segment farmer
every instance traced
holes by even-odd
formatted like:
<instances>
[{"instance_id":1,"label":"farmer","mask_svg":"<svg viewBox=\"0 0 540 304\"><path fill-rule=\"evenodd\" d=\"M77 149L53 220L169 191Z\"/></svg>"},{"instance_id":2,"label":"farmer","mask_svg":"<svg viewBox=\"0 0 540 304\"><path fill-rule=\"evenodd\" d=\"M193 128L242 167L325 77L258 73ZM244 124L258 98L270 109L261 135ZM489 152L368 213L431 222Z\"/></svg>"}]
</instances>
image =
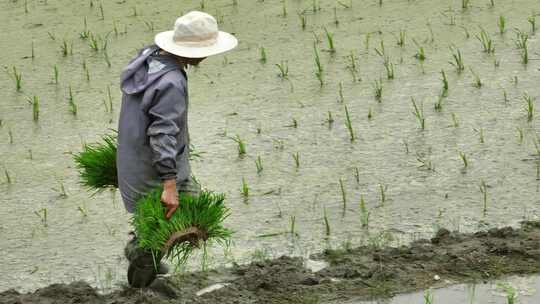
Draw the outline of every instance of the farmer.
<instances>
[{"instance_id":1,"label":"farmer","mask_svg":"<svg viewBox=\"0 0 540 304\"><path fill-rule=\"evenodd\" d=\"M147 192L159 186L163 187L161 198L168 220L179 206L178 191L197 196L201 188L191 177L189 158L188 111L188 93L186 69L189 65L196 66L207 57L231 50L238 44L236 38L228 33L219 31L215 18L203 12L193 11L175 20L174 30L158 33L155 37L155 45L144 47L138 54L124 69L121 76L121 87L123 94L118 130L117 170L120 191L127 211L132 213L136 210L135 202ZM129 261L128 282L132 287L145 287L151 284L159 273L167 273L166 267L160 263L162 257L152 257L151 253L139 248L136 235L128 243L124 252Z\"/></svg>"}]
</instances>

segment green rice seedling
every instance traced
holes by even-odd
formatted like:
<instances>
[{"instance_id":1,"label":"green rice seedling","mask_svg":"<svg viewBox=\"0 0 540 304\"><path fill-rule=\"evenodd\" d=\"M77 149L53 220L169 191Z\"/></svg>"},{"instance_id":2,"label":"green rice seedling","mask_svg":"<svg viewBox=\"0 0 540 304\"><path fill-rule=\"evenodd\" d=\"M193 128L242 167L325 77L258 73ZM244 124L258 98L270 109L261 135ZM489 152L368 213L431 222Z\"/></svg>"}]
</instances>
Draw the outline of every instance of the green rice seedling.
<instances>
[{"instance_id":1,"label":"green rice seedling","mask_svg":"<svg viewBox=\"0 0 540 304\"><path fill-rule=\"evenodd\" d=\"M534 110L534 101L532 97L531 97L526 91L523 96L523 100L524 99L526 103L527 119L529 122L533 120Z\"/></svg>"},{"instance_id":2,"label":"green rice seedling","mask_svg":"<svg viewBox=\"0 0 540 304\"><path fill-rule=\"evenodd\" d=\"M346 192L344 187L343 180L341 178L339 179L340 191L341 191L343 207L343 211L345 212L347 205L347 199Z\"/></svg>"},{"instance_id":3,"label":"green rice seedling","mask_svg":"<svg viewBox=\"0 0 540 304\"><path fill-rule=\"evenodd\" d=\"M246 146L245 142L241 139L239 135L237 134L235 138L230 138L233 139L238 145L238 150L239 156L245 155L246 153Z\"/></svg>"},{"instance_id":4,"label":"green rice seedling","mask_svg":"<svg viewBox=\"0 0 540 304\"><path fill-rule=\"evenodd\" d=\"M354 169L354 173L355 179L356 181L358 185L360 181L360 176L358 167L356 167Z\"/></svg>"},{"instance_id":5,"label":"green rice seedling","mask_svg":"<svg viewBox=\"0 0 540 304\"><path fill-rule=\"evenodd\" d=\"M495 4L494 0L490 0L490 6L492 9L495 5Z\"/></svg>"},{"instance_id":6,"label":"green rice seedling","mask_svg":"<svg viewBox=\"0 0 540 304\"><path fill-rule=\"evenodd\" d=\"M529 60L528 52L528 48L526 45L521 51L520 56L521 54L521 62L526 65L528 64Z\"/></svg>"},{"instance_id":7,"label":"green rice seedling","mask_svg":"<svg viewBox=\"0 0 540 304\"><path fill-rule=\"evenodd\" d=\"M384 65L384 66L386 70L387 75L387 79L394 79L395 75L394 68L394 64L392 63L386 62Z\"/></svg>"},{"instance_id":8,"label":"green rice seedling","mask_svg":"<svg viewBox=\"0 0 540 304\"><path fill-rule=\"evenodd\" d=\"M8 129L8 133L9 143L12 144L14 143L13 134L11 129L12 128Z\"/></svg>"},{"instance_id":9,"label":"green rice seedling","mask_svg":"<svg viewBox=\"0 0 540 304\"><path fill-rule=\"evenodd\" d=\"M374 82L375 98L379 103L382 102L382 96L383 90L382 79L378 79L380 80L375 80Z\"/></svg>"},{"instance_id":10,"label":"green rice seedling","mask_svg":"<svg viewBox=\"0 0 540 304\"><path fill-rule=\"evenodd\" d=\"M533 15L529 17L528 17L527 21L529 22L531 26L531 30L533 34L536 32L536 17L537 16Z\"/></svg>"},{"instance_id":11,"label":"green rice seedling","mask_svg":"<svg viewBox=\"0 0 540 304\"><path fill-rule=\"evenodd\" d=\"M327 40L329 51L331 53L335 53L334 39L333 38L334 34L329 32L326 28L325 26L324 28Z\"/></svg>"},{"instance_id":12,"label":"green rice seedling","mask_svg":"<svg viewBox=\"0 0 540 304\"><path fill-rule=\"evenodd\" d=\"M32 39L31 46L31 59L34 59L35 57L35 53L34 42Z\"/></svg>"},{"instance_id":13,"label":"green rice seedling","mask_svg":"<svg viewBox=\"0 0 540 304\"><path fill-rule=\"evenodd\" d=\"M7 184L12 184L12 179L7 168L4 168L4 174L6 181Z\"/></svg>"},{"instance_id":14,"label":"green rice seedling","mask_svg":"<svg viewBox=\"0 0 540 304\"><path fill-rule=\"evenodd\" d=\"M486 213L487 211L487 194L488 196L487 186L484 180L482 180L479 187L481 194L482 192L483 200L483 212Z\"/></svg>"},{"instance_id":15,"label":"green rice seedling","mask_svg":"<svg viewBox=\"0 0 540 304\"><path fill-rule=\"evenodd\" d=\"M59 182L59 187L58 189L54 188L51 188L55 191L59 193L59 196L60 198L64 198L68 197L68 196L63 183L60 180Z\"/></svg>"},{"instance_id":16,"label":"green rice seedling","mask_svg":"<svg viewBox=\"0 0 540 304\"><path fill-rule=\"evenodd\" d=\"M424 303L427 304L433 304L433 294L432 294L430 289L429 289L424 292ZM469 0L462 0L462 2L465 1L469 2L467 1Z\"/></svg>"},{"instance_id":17,"label":"green rice seedling","mask_svg":"<svg viewBox=\"0 0 540 304\"><path fill-rule=\"evenodd\" d=\"M361 195L360 202L360 220L362 227L367 228L369 224L369 218L370 212L368 211L366 206L365 203L363 195Z\"/></svg>"},{"instance_id":18,"label":"green rice seedling","mask_svg":"<svg viewBox=\"0 0 540 304\"><path fill-rule=\"evenodd\" d=\"M441 70L441 71L443 86L442 94L441 95L446 97L448 95L449 85L448 80L446 74L444 70Z\"/></svg>"},{"instance_id":19,"label":"green rice seedling","mask_svg":"<svg viewBox=\"0 0 540 304\"><path fill-rule=\"evenodd\" d=\"M434 106L435 110L440 112L441 110L442 112L443 107L444 93L442 94L437 97L437 101Z\"/></svg>"},{"instance_id":20,"label":"green rice seedling","mask_svg":"<svg viewBox=\"0 0 540 304\"><path fill-rule=\"evenodd\" d=\"M418 50L417 48L417 53L413 56L416 58L421 61L424 61L426 59L425 52L424 48L421 46L419 46Z\"/></svg>"},{"instance_id":21,"label":"green rice seedling","mask_svg":"<svg viewBox=\"0 0 540 304\"><path fill-rule=\"evenodd\" d=\"M508 95L506 89L503 89L503 99L506 104L509 100L508 97Z\"/></svg>"},{"instance_id":22,"label":"green rice seedling","mask_svg":"<svg viewBox=\"0 0 540 304\"><path fill-rule=\"evenodd\" d=\"M89 38L90 36L90 32L89 30L85 30L79 33L79 38L85 40Z\"/></svg>"},{"instance_id":23,"label":"green rice seedling","mask_svg":"<svg viewBox=\"0 0 540 304\"><path fill-rule=\"evenodd\" d=\"M249 195L249 187L244 177L242 177L242 187L241 192L244 197L248 197Z\"/></svg>"},{"instance_id":24,"label":"green rice seedling","mask_svg":"<svg viewBox=\"0 0 540 304\"><path fill-rule=\"evenodd\" d=\"M294 118L292 118L292 123L290 125L286 125L285 127L289 127L296 128L298 127L298 123L296 119Z\"/></svg>"},{"instance_id":25,"label":"green rice seedling","mask_svg":"<svg viewBox=\"0 0 540 304\"><path fill-rule=\"evenodd\" d=\"M470 1L471 0L461 0L462 8L464 10L465 10L469 7Z\"/></svg>"},{"instance_id":26,"label":"green rice seedling","mask_svg":"<svg viewBox=\"0 0 540 304\"><path fill-rule=\"evenodd\" d=\"M463 152L459 151L459 155L463 163L464 169L468 168L469 163L468 160L467 155Z\"/></svg>"},{"instance_id":27,"label":"green rice seedling","mask_svg":"<svg viewBox=\"0 0 540 304\"><path fill-rule=\"evenodd\" d=\"M338 85L339 89L338 90L339 100L337 100L341 103L345 103L344 102L343 87L342 82L341 80Z\"/></svg>"},{"instance_id":28,"label":"green rice seedling","mask_svg":"<svg viewBox=\"0 0 540 304\"><path fill-rule=\"evenodd\" d=\"M325 226L325 234L327 237L331 235L331 228L329 222L328 216L327 214L326 207L324 207L323 212L323 219Z\"/></svg>"},{"instance_id":29,"label":"green rice seedling","mask_svg":"<svg viewBox=\"0 0 540 304\"><path fill-rule=\"evenodd\" d=\"M406 154L409 154L410 150L409 149L409 143L405 140L403 140L403 143L405 148Z\"/></svg>"},{"instance_id":30,"label":"green rice seedling","mask_svg":"<svg viewBox=\"0 0 540 304\"><path fill-rule=\"evenodd\" d=\"M279 64L275 64L278 68L280 73L277 75L283 79L289 78L288 77L288 71L289 73L288 63L287 61L283 61Z\"/></svg>"},{"instance_id":31,"label":"green rice seedling","mask_svg":"<svg viewBox=\"0 0 540 304\"><path fill-rule=\"evenodd\" d=\"M111 64L109 56L107 51L106 51L103 53L104 59L106 63L109 68L111 67Z\"/></svg>"},{"instance_id":32,"label":"green rice seedling","mask_svg":"<svg viewBox=\"0 0 540 304\"><path fill-rule=\"evenodd\" d=\"M99 45L99 37L93 34L90 34L90 38L89 43L90 48L96 52L98 52L100 48Z\"/></svg>"},{"instance_id":33,"label":"green rice seedling","mask_svg":"<svg viewBox=\"0 0 540 304\"><path fill-rule=\"evenodd\" d=\"M287 8L287 4L286 0L282 0L282 17L286 17L288 15Z\"/></svg>"},{"instance_id":34,"label":"green rice seedling","mask_svg":"<svg viewBox=\"0 0 540 304\"><path fill-rule=\"evenodd\" d=\"M34 211L34 215L35 214L39 217L41 222L44 227L47 227L48 225L47 221L48 217L48 210L47 208L43 208L38 211Z\"/></svg>"},{"instance_id":35,"label":"green rice seedling","mask_svg":"<svg viewBox=\"0 0 540 304\"><path fill-rule=\"evenodd\" d=\"M54 83L57 84L58 84L59 72L57 65L55 65L53 66L54 78Z\"/></svg>"},{"instance_id":36,"label":"green rice seedling","mask_svg":"<svg viewBox=\"0 0 540 304\"><path fill-rule=\"evenodd\" d=\"M143 20L143 24L144 23L146 27L149 32L154 32L155 27L154 26L154 22L152 21Z\"/></svg>"},{"instance_id":37,"label":"green rice seedling","mask_svg":"<svg viewBox=\"0 0 540 304\"><path fill-rule=\"evenodd\" d=\"M344 105L346 120L345 124L349 133L349 138L352 143L355 139L355 135L348 109L346 105Z\"/></svg>"},{"instance_id":38,"label":"green rice seedling","mask_svg":"<svg viewBox=\"0 0 540 304\"><path fill-rule=\"evenodd\" d=\"M299 152L296 152L292 154L293 160L294 158L295 165L297 169L300 167L300 157Z\"/></svg>"},{"instance_id":39,"label":"green rice seedling","mask_svg":"<svg viewBox=\"0 0 540 304\"><path fill-rule=\"evenodd\" d=\"M429 41L432 43L434 42L435 38L435 37L431 23L428 22L427 25L430 33L430 37Z\"/></svg>"},{"instance_id":40,"label":"green rice seedling","mask_svg":"<svg viewBox=\"0 0 540 304\"><path fill-rule=\"evenodd\" d=\"M405 45L405 40L406 34L405 30L400 30L399 36L397 40L397 45L401 47L404 47Z\"/></svg>"},{"instance_id":41,"label":"green rice seedling","mask_svg":"<svg viewBox=\"0 0 540 304\"><path fill-rule=\"evenodd\" d=\"M238 6L238 0L233 0L232 2L233 6Z\"/></svg>"},{"instance_id":42,"label":"green rice seedling","mask_svg":"<svg viewBox=\"0 0 540 304\"><path fill-rule=\"evenodd\" d=\"M32 106L33 118L34 122L37 122L39 119L40 108L39 105L39 99L38 97L34 95L29 101L30 102Z\"/></svg>"},{"instance_id":43,"label":"green rice seedling","mask_svg":"<svg viewBox=\"0 0 540 304\"><path fill-rule=\"evenodd\" d=\"M296 230L296 217L294 215L290 215L289 221L290 223L290 234L294 236L296 236L297 235Z\"/></svg>"},{"instance_id":44,"label":"green rice seedling","mask_svg":"<svg viewBox=\"0 0 540 304\"><path fill-rule=\"evenodd\" d=\"M107 94L109 105L109 113L112 113L113 111L113 100L110 86L107 86Z\"/></svg>"},{"instance_id":45,"label":"green rice seedling","mask_svg":"<svg viewBox=\"0 0 540 304\"><path fill-rule=\"evenodd\" d=\"M349 68L352 70L357 71L357 69L356 60L357 60L355 55L353 51L351 51L351 53L348 57L350 63L348 67Z\"/></svg>"},{"instance_id":46,"label":"green rice seedling","mask_svg":"<svg viewBox=\"0 0 540 304\"><path fill-rule=\"evenodd\" d=\"M325 122L329 124L330 127L334 121L332 114L332 112L330 111L328 111L328 115Z\"/></svg>"},{"instance_id":47,"label":"green rice seedling","mask_svg":"<svg viewBox=\"0 0 540 304\"><path fill-rule=\"evenodd\" d=\"M416 157L417 161L422 165L418 166L421 168L425 168L426 170L435 172L435 167L431 160L427 159L424 155L420 153L416 153Z\"/></svg>"},{"instance_id":48,"label":"green rice seedling","mask_svg":"<svg viewBox=\"0 0 540 304\"><path fill-rule=\"evenodd\" d=\"M477 88L481 88L483 84L479 76L472 68L473 67L469 67L470 71L473 76L473 86Z\"/></svg>"},{"instance_id":49,"label":"green rice seedling","mask_svg":"<svg viewBox=\"0 0 540 304\"><path fill-rule=\"evenodd\" d=\"M69 46L66 40L64 39L60 47L62 56L65 57L67 57L69 53Z\"/></svg>"},{"instance_id":50,"label":"green rice seedling","mask_svg":"<svg viewBox=\"0 0 540 304\"><path fill-rule=\"evenodd\" d=\"M74 160L80 175L82 185L96 192L100 192L106 189L114 189L118 188L116 158L117 149L116 136L112 135L103 135L101 143L89 144L84 144L82 151L78 154L74 155Z\"/></svg>"},{"instance_id":51,"label":"green rice seedling","mask_svg":"<svg viewBox=\"0 0 540 304\"><path fill-rule=\"evenodd\" d=\"M480 143L485 143L484 130L483 128L478 129L475 128L473 129L477 134L478 132L479 138Z\"/></svg>"},{"instance_id":52,"label":"green rice seedling","mask_svg":"<svg viewBox=\"0 0 540 304\"><path fill-rule=\"evenodd\" d=\"M78 206L77 210L79 211L84 218L88 217L88 212L87 208L81 205L82 206Z\"/></svg>"},{"instance_id":53,"label":"green rice seedling","mask_svg":"<svg viewBox=\"0 0 540 304\"><path fill-rule=\"evenodd\" d=\"M379 184L379 187L381 199L381 205L383 205L385 203L386 199L386 193L388 186L386 185Z\"/></svg>"},{"instance_id":54,"label":"green rice seedling","mask_svg":"<svg viewBox=\"0 0 540 304\"><path fill-rule=\"evenodd\" d=\"M518 84L518 76L514 76L511 81L512 81L515 86L519 85Z\"/></svg>"},{"instance_id":55,"label":"green rice seedling","mask_svg":"<svg viewBox=\"0 0 540 304\"><path fill-rule=\"evenodd\" d=\"M89 81L90 83L90 74L89 70L85 65L84 69L85 73L85 77L88 83Z\"/></svg>"},{"instance_id":56,"label":"green rice seedling","mask_svg":"<svg viewBox=\"0 0 540 304\"><path fill-rule=\"evenodd\" d=\"M90 8L93 8L94 4L93 5L93 0L90 0L89 3Z\"/></svg>"},{"instance_id":57,"label":"green rice seedling","mask_svg":"<svg viewBox=\"0 0 540 304\"><path fill-rule=\"evenodd\" d=\"M16 87L16 91L21 91L22 87L22 72L18 72L15 66L14 65L12 69L13 71L13 75L15 82Z\"/></svg>"},{"instance_id":58,"label":"green rice seedling","mask_svg":"<svg viewBox=\"0 0 540 304\"><path fill-rule=\"evenodd\" d=\"M518 29L515 30L516 34L515 44L518 49L523 49L527 48L527 46L529 35L525 33Z\"/></svg>"},{"instance_id":59,"label":"green rice seedling","mask_svg":"<svg viewBox=\"0 0 540 304\"><path fill-rule=\"evenodd\" d=\"M373 117L372 108L370 107L368 111L368 115L367 116L368 120L371 120Z\"/></svg>"},{"instance_id":60,"label":"green rice seedling","mask_svg":"<svg viewBox=\"0 0 540 304\"><path fill-rule=\"evenodd\" d=\"M24 3L24 11L27 15L28 11L29 13L28 6L27 0L25 0Z\"/></svg>"},{"instance_id":61,"label":"green rice seedling","mask_svg":"<svg viewBox=\"0 0 540 304\"><path fill-rule=\"evenodd\" d=\"M259 155L255 161L256 168L257 170L257 174L259 174L263 171L263 167L262 160L260 156Z\"/></svg>"},{"instance_id":62,"label":"green rice seedling","mask_svg":"<svg viewBox=\"0 0 540 304\"><path fill-rule=\"evenodd\" d=\"M369 45L371 36L371 33L366 33L365 40L365 50L367 51L369 49Z\"/></svg>"},{"instance_id":63,"label":"green rice seedling","mask_svg":"<svg viewBox=\"0 0 540 304\"><path fill-rule=\"evenodd\" d=\"M518 132L518 143L521 145L523 142L524 137L524 133L523 128L519 127L516 128Z\"/></svg>"},{"instance_id":64,"label":"green rice seedling","mask_svg":"<svg viewBox=\"0 0 540 304\"><path fill-rule=\"evenodd\" d=\"M455 67L459 75L465 68L463 60L461 53L459 49L456 49L455 53L451 48L452 52L452 59L453 57L454 61L448 62Z\"/></svg>"},{"instance_id":65,"label":"green rice seedling","mask_svg":"<svg viewBox=\"0 0 540 304\"><path fill-rule=\"evenodd\" d=\"M495 58L494 61L494 67L496 68L500 67L500 59Z\"/></svg>"},{"instance_id":66,"label":"green rice seedling","mask_svg":"<svg viewBox=\"0 0 540 304\"><path fill-rule=\"evenodd\" d=\"M314 44L314 52L315 56L314 60L315 60L316 69L315 74L319 82L321 87L324 85L323 72L323 68L320 59L318 50L316 44Z\"/></svg>"},{"instance_id":67,"label":"green rice seedling","mask_svg":"<svg viewBox=\"0 0 540 304\"><path fill-rule=\"evenodd\" d=\"M382 58L384 62L390 61L389 60L389 56L386 54L384 44L384 40L381 39L380 44L380 49L375 48L374 50L378 56L379 55Z\"/></svg>"},{"instance_id":68,"label":"green rice seedling","mask_svg":"<svg viewBox=\"0 0 540 304\"><path fill-rule=\"evenodd\" d=\"M318 0L312 0L312 10L314 13L321 10L321 8Z\"/></svg>"},{"instance_id":69,"label":"green rice seedling","mask_svg":"<svg viewBox=\"0 0 540 304\"><path fill-rule=\"evenodd\" d=\"M54 34L55 33L52 33L48 31L47 34L50 39L54 41L56 40L56 38Z\"/></svg>"},{"instance_id":70,"label":"green rice seedling","mask_svg":"<svg viewBox=\"0 0 540 304\"><path fill-rule=\"evenodd\" d=\"M113 20L113 31L115 35L115 37L118 37L119 33L118 26L118 22L117 20Z\"/></svg>"},{"instance_id":71,"label":"green rice seedling","mask_svg":"<svg viewBox=\"0 0 540 304\"><path fill-rule=\"evenodd\" d=\"M102 3L100 3L99 9L100 13L100 16L101 20L105 20L104 8L103 7Z\"/></svg>"},{"instance_id":72,"label":"green rice seedling","mask_svg":"<svg viewBox=\"0 0 540 304\"><path fill-rule=\"evenodd\" d=\"M483 29L482 28L480 34L475 36L478 39L482 46L484 52L489 53L487 54L493 53L495 52L495 48L492 40L488 33Z\"/></svg>"},{"instance_id":73,"label":"green rice seedling","mask_svg":"<svg viewBox=\"0 0 540 304\"><path fill-rule=\"evenodd\" d=\"M71 85L69 87L69 94L68 99L69 109L71 113L75 116L76 116L78 111L77 109L77 105L76 105L74 96L73 91Z\"/></svg>"},{"instance_id":74,"label":"green rice seedling","mask_svg":"<svg viewBox=\"0 0 540 304\"><path fill-rule=\"evenodd\" d=\"M420 104L420 108L417 104L414 98L411 98L411 100L413 107L413 114L417 119L419 123L421 130L425 130L425 118L423 110L423 104Z\"/></svg>"},{"instance_id":75,"label":"green rice seedling","mask_svg":"<svg viewBox=\"0 0 540 304\"><path fill-rule=\"evenodd\" d=\"M298 14L300 21L301 29L304 30L306 29L307 24L306 15L302 13L300 13Z\"/></svg>"},{"instance_id":76,"label":"green rice seedling","mask_svg":"<svg viewBox=\"0 0 540 304\"><path fill-rule=\"evenodd\" d=\"M506 29L506 18L502 15L500 15L498 21L497 25L499 29L499 32L501 35L505 33Z\"/></svg>"},{"instance_id":77,"label":"green rice seedling","mask_svg":"<svg viewBox=\"0 0 540 304\"><path fill-rule=\"evenodd\" d=\"M338 0L336 2L344 8L348 9L352 8L352 0L350 0L348 4Z\"/></svg>"},{"instance_id":78,"label":"green rice seedling","mask_svg":"<svg viewBox=\"0 0 540 304\"><path fill-rule=\"evenodd\" d=\"M457 115L455 113L451 113L452 120L454 128L457 128L459 126L459 122L457 118Z\"/></svg>"},{"instance_id":79,"label":"green rice seedling","mask_svg":"<svg viewBox=\"0 0 540 304\"><path fill-rule=\"evenodd\" d=\"M158 188L150 192L138 201L132 221L141 248L151 251L154 257L165 255L180 265L184 264L195 248L200 248L201 242L204 248L208 242L215 242L223 247L230 239L232 232L223 226L223 221L230 215L230 211L224 204L225 196L205 190L196 197L179 192L179 207L169 219L165 219L165 208L161 202L162 189Z\"/></svg>"},{"instance_id":80,"label":"green rice seedling","mask_svg":"<svg viewBox=\"0 0 540 304\"><path fill-rule=\"evenodd\" d=\"M132 15L130 16L134 17L138 16L138 12L137 7L136 5L132 7Z\"/></svg>"}]
</instances>

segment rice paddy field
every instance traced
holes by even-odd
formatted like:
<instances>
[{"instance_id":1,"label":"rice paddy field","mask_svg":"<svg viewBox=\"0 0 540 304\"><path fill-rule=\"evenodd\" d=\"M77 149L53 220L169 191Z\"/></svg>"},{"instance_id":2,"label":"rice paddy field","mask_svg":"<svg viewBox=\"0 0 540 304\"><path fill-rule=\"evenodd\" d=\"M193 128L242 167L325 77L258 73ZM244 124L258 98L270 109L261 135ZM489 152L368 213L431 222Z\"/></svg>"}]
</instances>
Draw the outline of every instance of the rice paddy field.
<instances>
[{"instance_id":1,"label":"rice paddy field","mask_svg":"<svg viewBox=\"0 0 540 304\"><path fill-rule=\"evenodd\" d=\"M122 254L131 227L129 214L125 211L119 193L110 190L93 195L80 185L72 154L116 129L120 103L119 75L124 65L145 45L152 44L155 33L172 29L176 17L195 9L215 15L221 30L234 33L240 43L233 52L209 58L188 71L190 100L189 121L191 142L200 156L191 162L194 176L206 188L224 193L231 212L224 225L235 231L229 248L210 247L207 260L195 255L182 272L241 264L284 255L305 257L332 248L346 248L364 245L401 246L421 238L431 238L440 228L467 233L505 226L518 227L520 222L540 220L540 87L540 3L535 0L281 0L142 1L134 0L6 0L0 2L2 56L0 82L0 208L0 291L12 289L27 293L52 284L83 280L105 293L125 284L127 264Z\"/></svg>"}]
</instances>

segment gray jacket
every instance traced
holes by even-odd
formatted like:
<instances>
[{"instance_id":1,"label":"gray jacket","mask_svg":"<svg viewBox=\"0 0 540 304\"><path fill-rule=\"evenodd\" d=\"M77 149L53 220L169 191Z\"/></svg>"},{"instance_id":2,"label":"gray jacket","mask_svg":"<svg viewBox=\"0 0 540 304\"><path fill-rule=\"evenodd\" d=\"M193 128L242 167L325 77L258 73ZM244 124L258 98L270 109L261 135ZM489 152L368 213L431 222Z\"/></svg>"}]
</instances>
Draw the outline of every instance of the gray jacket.
<instances>
[{"instance_id":1,"label":"gray jacket","mask_svg":"<svg viewBox=\"0 0 540 304\"><path fill-rule=\"evenodd\" d=\"M187 122L188 105L187 82L187 77L185 72L177 61L169 55L159 55L157 46L153 45L143 48L138 54L124 69L121 76L121 88L123 93L118 130L118 141L117 164L119 188L126 208L128 212L135 212L135 203L143 194L160 185L164 179L176 178L179 191L192 183L190 176L188 127Z\"/></svg>"}]
</instances>

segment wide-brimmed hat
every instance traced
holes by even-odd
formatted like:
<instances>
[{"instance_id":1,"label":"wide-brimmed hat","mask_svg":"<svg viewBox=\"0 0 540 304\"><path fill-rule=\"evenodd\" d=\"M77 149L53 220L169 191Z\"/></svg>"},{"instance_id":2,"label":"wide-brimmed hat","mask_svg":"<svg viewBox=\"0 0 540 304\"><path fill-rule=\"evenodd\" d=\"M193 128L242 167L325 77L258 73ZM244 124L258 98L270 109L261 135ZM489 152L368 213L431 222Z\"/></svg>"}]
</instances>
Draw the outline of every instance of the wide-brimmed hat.
<instances>
[{"instance_id":1,"label":"wide-brimmed hat","mask_svg":"<svg viewBox=\"0 0 540 304\"><path fill-rule=\"evenodd\" d=\"M192 11L176 19L173 31L167 31L158 33L155 37L155 42L161 49L178 56L190 58L201 58L225 52L234 48L238 43L237 39L229 33L218 30L216 19L212 16L206 13L197 11Z\"/></svg>"}]
</instances>

